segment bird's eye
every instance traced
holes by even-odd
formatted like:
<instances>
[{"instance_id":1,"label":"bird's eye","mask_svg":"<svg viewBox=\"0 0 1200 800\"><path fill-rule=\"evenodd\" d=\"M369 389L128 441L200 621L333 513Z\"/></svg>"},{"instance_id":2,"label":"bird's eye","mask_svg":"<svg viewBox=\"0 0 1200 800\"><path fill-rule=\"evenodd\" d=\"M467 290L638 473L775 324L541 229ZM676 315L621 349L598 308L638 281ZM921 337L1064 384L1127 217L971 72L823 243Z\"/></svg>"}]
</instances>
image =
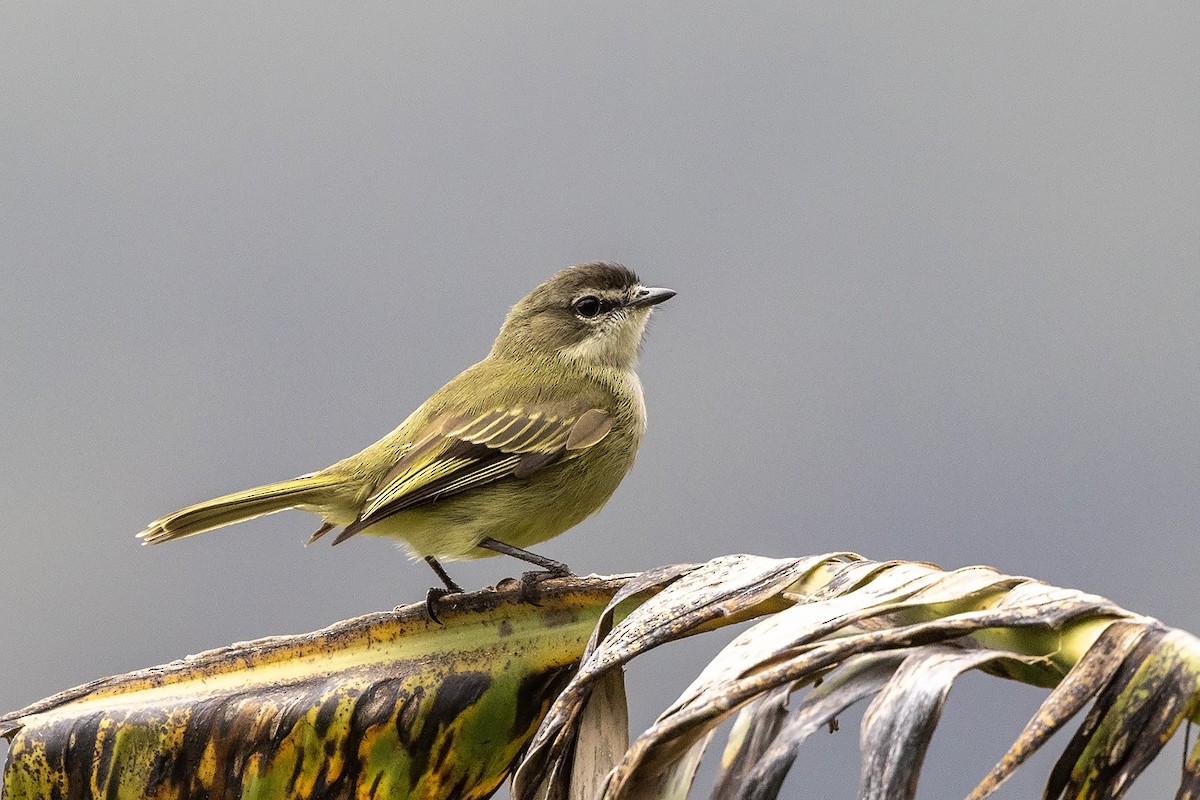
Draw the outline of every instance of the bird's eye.
<instances>
[{"instance_id":1,"label":"bird's eye","mask_svg":"<svg viewBox=\"0 0 1200 800\"><path fill-rule=\"evenodd\" d=\"M592 318L598 315L601 311L603 305L599 298L589 295L577 299L572 305L573 309L577 315L586 318Z\"/></svg>"}]
</instances>

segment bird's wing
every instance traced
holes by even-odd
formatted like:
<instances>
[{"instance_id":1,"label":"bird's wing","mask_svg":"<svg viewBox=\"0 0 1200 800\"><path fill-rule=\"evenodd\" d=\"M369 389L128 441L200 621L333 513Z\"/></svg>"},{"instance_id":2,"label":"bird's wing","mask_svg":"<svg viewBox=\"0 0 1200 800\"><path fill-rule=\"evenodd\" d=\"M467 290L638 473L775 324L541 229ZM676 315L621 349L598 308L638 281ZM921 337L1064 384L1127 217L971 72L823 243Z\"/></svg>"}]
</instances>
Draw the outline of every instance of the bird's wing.
<instances>
[{"instance_id":1,"label":"bird's wing","mask_svg":"<svg viewBox=\"0 0 1200 800\"><path fill-rule=\"evenodd\" d=\"M571 409L561 406L524 406L495 409L481 414L448 415L435 420L429 433L419 440L393 467L368 499L359 517L336 538L335 544L393 514L508 477L524 478L557 461L577 455L601 441L613 427L609 412L596 408Z\"/></svg>"}]
</instances>

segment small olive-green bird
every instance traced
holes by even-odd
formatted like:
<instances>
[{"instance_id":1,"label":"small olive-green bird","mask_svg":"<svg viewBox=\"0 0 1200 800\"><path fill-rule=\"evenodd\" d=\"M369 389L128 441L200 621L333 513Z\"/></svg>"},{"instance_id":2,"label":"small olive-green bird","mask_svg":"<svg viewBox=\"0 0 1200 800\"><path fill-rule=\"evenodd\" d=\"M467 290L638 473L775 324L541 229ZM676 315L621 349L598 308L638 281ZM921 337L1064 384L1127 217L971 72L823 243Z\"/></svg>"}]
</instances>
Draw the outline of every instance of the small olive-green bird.
<instances>
[{"instance_id":1,"label":"small olive-green bird","mask_svg":"<svg viewBox=\"0 0 1200 800\"><path fill-rule=\"evenodd\" d=\"M309 542L341 526L334 545L360 532L399 539L433 568L447 588L430 590L430 599L460 590L437 560L510 555L544 568L545 574L570 574L564 564L524 550L572 527L603 507L632 465L646 424L643 392L635 368L645 328L654 306L674 296L672 289L643 287L634 273L621 265L600 262L566 268L536 288L511 309L488 356L447 383L390 433L358 453L314 473L212 499L174 512L151 523L139 536L147 544L165 542L291 508L318 513L325 521Z\"/></svg>"}]
</instances>

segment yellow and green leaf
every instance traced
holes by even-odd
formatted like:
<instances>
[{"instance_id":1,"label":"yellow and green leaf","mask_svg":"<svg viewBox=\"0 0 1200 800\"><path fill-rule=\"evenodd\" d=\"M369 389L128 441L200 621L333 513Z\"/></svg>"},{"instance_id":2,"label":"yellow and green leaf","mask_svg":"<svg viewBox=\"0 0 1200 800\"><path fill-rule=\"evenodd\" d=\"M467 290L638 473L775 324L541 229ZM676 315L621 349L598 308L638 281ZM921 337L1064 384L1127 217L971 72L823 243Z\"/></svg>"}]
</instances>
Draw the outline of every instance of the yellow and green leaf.
<instances>
[{"instance_id":1,"label":"yellow and green leaf","mask_svg":"<svg viewBox=\"0 0 1200 800\"><path fill-rule=\"evenodd\" d=\"M518 600L519 590L480 593L442 602L444 626L429 621L420 605L359 618L308 635L267 639L208 652L171 664L89 684L0 718L0 731L13 737L3 792L7 800L60 797L163 798L319 798L486 798L500 784L574 668L595 622L621 581L582 580L565 589L548 586L536 607Z\"/></svg>"},{"instance_id":2,"label":"yellow and green leaf","mask_svg":"<svg viewBox=\"0 0 1200 800\"><path fill-rule=\"evenodd\" d=\"M726 555L704 564L668 566L629 578L559 578L541 585L537 605L525 601L519 586L447 598L442 605L444 627L431 622L420 605L349 621L311 634L260 640L79 687L0 718L0 734L11 738L3 800L94 798L487 798L514 771L514 800L619 800L623 798L684 798L693 794L696 769L720 723L735 716L712 797L774 800L803 742L854 703L871 701L863 720L860 797L913 798L927 746L953 682L971 669L1052 689L1040 708L970 798L984 799L1077 714L1091 706L1047 780L1045 798L1120 798L1183 723L1200 718L1200 640L1101 598L976 566L947 572L921 562L871 562L851 553L790 559ZM622 668L640 654L688 636L755 619L699 673L691 685L631 744L628 739ZM1200 745L1187 756L1177 798L1200 798Z\"/></svg>"}]
</instances>

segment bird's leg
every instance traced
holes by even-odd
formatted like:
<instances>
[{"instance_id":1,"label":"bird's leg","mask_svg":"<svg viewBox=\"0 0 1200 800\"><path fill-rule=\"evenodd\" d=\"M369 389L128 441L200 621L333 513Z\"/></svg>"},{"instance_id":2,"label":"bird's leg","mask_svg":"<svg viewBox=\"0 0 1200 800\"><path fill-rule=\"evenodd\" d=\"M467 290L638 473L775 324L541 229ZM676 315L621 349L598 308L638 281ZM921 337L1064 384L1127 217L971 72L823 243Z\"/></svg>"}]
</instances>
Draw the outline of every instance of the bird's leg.
<instances>
[{"instance_id":1,"label":"bird's leg","mask_svg":"<svg viewBox=\"0 0 1200 800\"><path fill-rule=\"evenodd\" d=\"M446 589L446 594L457 593L461 593L464 591L457 583L453 581L445 570L437 560L432 556L425 556L424 560L430 566L445 585Z\"/></svg>"},{"instance_id":2,"label":"bird's leg","mask_svg":"<svg viewBox=\"0 0 1200 800\"><path fill-rule=\"evenodd\" d=\"M569 567L565 564L514 546L505 543L490 537L486 537L479 542L477 546L502 554L507 555L540 567L547 573L547 577L563 577L572 575Z\"/></svg>"},{"instance_id":3,"label":"bird's leg","mask_svg":"<svg viewBox=\"0 0 1200 800\"><path fill-rule=\"evenodd\" d=\"M571 576L573 574L566 564L505 543L487 536L476 545L538 566L543 570L526 572L521 576L522 593L528 601L528 595L538 583L551 578Z\"/></svg>"},{"instance_id":4,"label":"bird's leg","mask_svg":"<svg viewBox=\"0 0 1200 800\"><path fill-rule=\"evenodd\" d=\"M455 582L451 578L438 561L432 556L425 556L425 561L445 584L445 588L432 587L428 590L425 603L427 613L434 622L442 624L435 610L436 601L450 594L462 593L463 589Z\"/></svg>"}]
</instances>

